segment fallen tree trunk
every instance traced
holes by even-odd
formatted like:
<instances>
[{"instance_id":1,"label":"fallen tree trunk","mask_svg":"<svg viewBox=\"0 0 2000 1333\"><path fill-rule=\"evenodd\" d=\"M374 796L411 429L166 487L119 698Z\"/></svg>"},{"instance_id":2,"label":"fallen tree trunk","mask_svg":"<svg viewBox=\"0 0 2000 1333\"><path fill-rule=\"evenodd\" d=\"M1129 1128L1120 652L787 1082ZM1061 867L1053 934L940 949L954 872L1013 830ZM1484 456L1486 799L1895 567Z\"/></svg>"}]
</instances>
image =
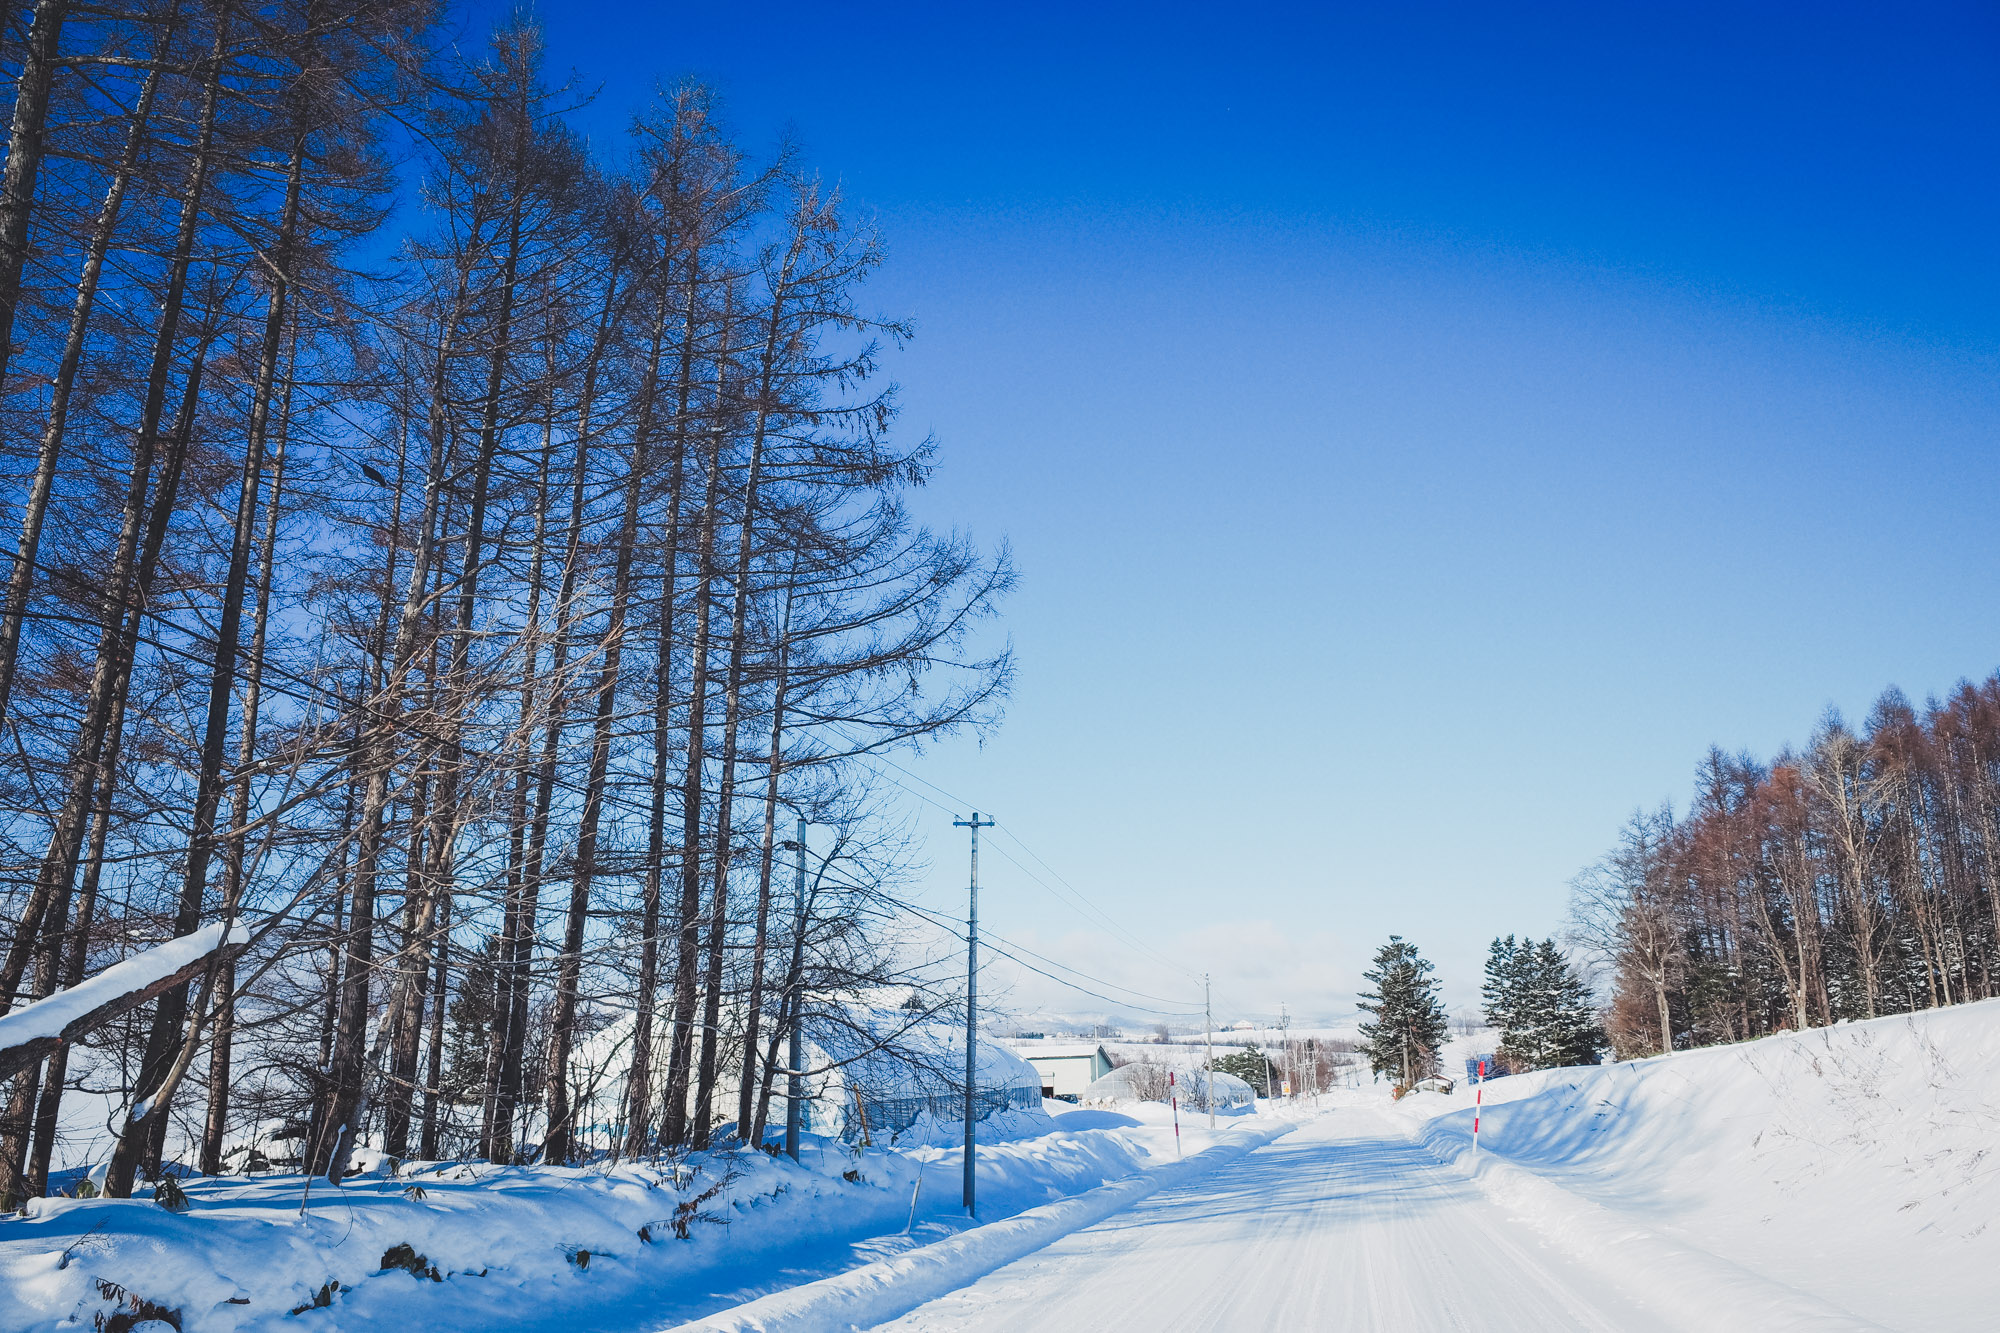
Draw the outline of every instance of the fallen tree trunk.
<instances>
[{"instance_id":1,"label":"fallen tree trunk","mask_svg":"<svg viewBox=\"0 0 2000 1333\"><path fill-rule=\"evenodd\" d=\"M224 950L229 958L241 953L251 940L248 929L239 923L224 940L225 925L218 923L173 940L117 964L75 986L0 1017L0 1081L51 1055L55 1050L174 987L185 984L201 973L213 955Z\"/></svg>"}]
</instances>

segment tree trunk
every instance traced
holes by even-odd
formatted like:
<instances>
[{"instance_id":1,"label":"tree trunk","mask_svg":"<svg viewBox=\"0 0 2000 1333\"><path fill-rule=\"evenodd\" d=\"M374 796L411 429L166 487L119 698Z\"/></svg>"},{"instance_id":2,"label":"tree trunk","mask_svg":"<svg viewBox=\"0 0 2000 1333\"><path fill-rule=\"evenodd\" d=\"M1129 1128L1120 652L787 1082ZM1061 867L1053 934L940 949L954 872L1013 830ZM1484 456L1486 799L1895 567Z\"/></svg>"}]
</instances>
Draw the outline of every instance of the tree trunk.
<instances>
[{"instance_id":1,"label":"tree trunk","mask_svg":"<svg viewBox=\"0 0 2000 1333\"><path fill-rule=\"evenodd\" d=\"M788 1034L791 1020L790 998L787 996L780 1001L780 1010L768 1036L765 1052L756 1079L756 1096L753 1119L748 1141L762 1146L768 1123L768 1115L779 1048Z\"/></svg>"},{"instance_id":2,"label":"tree trunk","mask_svg":"<svg viewBox=\"0 0 2000 1333\"><path fill-rule=\"evenodd\" d=\"M761 1083L757 1121L754 1127L755 1141L761 1142L764 1122L767 1114L780 1039L788 1039L802 1020L804 947L810 914L809 901L801 892L793 923L792 944L785 982L785 998L781 1006L780 1022L772 1034ZM804 823L801 819L798 833L803 840Z\"/></svg>"},{"instance_id":3,"label":"tree trunk","mask_svg":"<svg viewBox=\"0 0 2000 1333\"><path fill-rule=\"evenodd\" d=\"M788 279L799 248L796 244L770 295L758 376L756 404L745 478L733 579L730 639L725 680L724 736L716 824L716 850L712 872L710 945L705 982L705 1009L697 1101L696 1144L705 1147L707 1126L713 1122L713 1096L718 1075L717 1056L727 931L728 881L732 862L733 802L741 709L741 690L747 639L750 572L755 546L763 462L789 295ZM771 834L776 812L767 797L767 828L760 899L767 893ZM755 1054L754 1017L746 1018L745 1071ZM738 1132L747 1132L747 1083L739 1095Z\"/></svg>"},{"instance_id":4,"label":"tree trunk","mask_svg":"<svg viewBox=\"0 0 2000 1333\"><path fill-rule=\"evenodd\" d=\"M179 420L156 491L127 605L120 606L118 636L108 655L111 666L108 712L100 753L93 766L97 784L91 804L91 830L75 933L70 942L64 986L77 985L83 978L88 956L88 925L96 902L103 867L122 742L123 721L140 628L187 455L207 345L205 340L198 348L184 391ZM38 1196L45 1192L66 1071L68 1049L65 1045L51 1057L36 1116L28 1193Z\"/></svg>"},{"instance_id":5,"label":"tree trunk","mask_svg":"<svg viewBox=\"0 0 2000 1333\"><path fill-rule=\"evenodd\" d=\"M635 433L614 560L613 589L598 681L592 747L577 840L576 859L551 1024L551 1051L548 1084L549 1125L543 1160L565 1165L574 1153L573 1130L568 1095L568 1066L578 1008L584 934L597 862L599 829L611 747L617 689L629 601L639 513L647 469L647 444L667 307L662 300L654 325L650 356Z\"/></svg>"},{"instance_id":6,"label":"tree trunk","mask_svg":"<svg viewBox=\"0 0 2000 1333\"><path fill-rule=\"evenodd\" d=\"M696 621L692 647L687 749L683 777L682 878L680 965L676 981L675 1030L670 1054L665 1131L666 1142L676 1145L690 1140L686 1106L692 1068L701 905L701 825L712 592L721 460L721 366L729 342L726 317L718 352L717 419L711 427L706 463L706 493L697 537ZM697 1120L691 1136L697 1146L706 1142L706 1127Z\"/></svg>"},{"instance_id":7,"label":"tree trunk","mask_svg":"<svg viewBox=\"0 0 2000 1333\"><path fill-rule=\"evenodd\" d=\"M741 1080L739 1087L738 1130L739 1140L754 1144L761 1142L761 1116L753 1116L753 1094L758 1081L756 1064L764 980L779 786L783 763L782 745L788 660L786 627L779 628L776 672L773 688L772 713L758 879L757 910L752 949Z\"/></svg>"},{"instance_id":8,"label":"tree trunk","mask_svg":"<svg viewBox=\"0 0 2000 1333\"><path fill-rule=\"evenodd\" d=\"M438 1160L442 1094L444 1025L449 994L451 900L447 896L441 904L430 1021L428 1066L423 1115L420 1134L419 1155L424 1161Z\"/></svg>"},{"instance_id":9,"label":"tree trunk","mask_svg":"<svg viewBox=\"0 0 2000 1333\"><path fill-rule=\"evenodd\" d=\"M665 855L665 819L670 747L672 658L679 506L683 479L683 451L677 440L670 472L667 531L662 548L662 574L655 642L653 733L653 770L650 786L647 859L642 899L642 943L634 1040L634 1058L626 1089L627 1131L624 1149L627 1156L640 1156L652 1148L653 1110L653 1049L656 1042L652 1015L658 999L659 930Z\"/></svg>"},{"instance_id":10,"label":"tree trunk","mask_svg":"<svg viewBox=\"0 0 2000 1333\"><path fill-rule=\"evenodd\" d=\"M349 869L344 850L342 872L336 889L328 952L326 995L316 1072L320 1078L311 1135L304 1149L302 1166L309 1172L322 1167L332 1153L333 1112L340 1090L334 1077L334 1063L352 980L351 956L355 945L351 889L366 870L373 874L362 845L370 834L366 814L376 739L376 721L368 716L370 701L387 700L393 684L400 687L399 666L391 660L402 644L402 620L396 620L396 635L391 635L399 552L403 537L402 501L408 478L408 430L400 428L397 434L396 478L393 484L378 615L370 643L374 667L359 683L342 821L342 842L354 841L354 865ZM424 531L419 536L419 548L428 554L433 486L427 481ZM373 905L371 876L367 913L371 954ZM357 788L361 794L361 824L357 833ZM441 353L437 375L442 379L444 359ZM432 475L441 465L433 456ZM404 387L406 400L412 393L406 380Z\"/></svg>"},{"instance_id":11,"label":"tree trunk","mask_svg":"<svg viewBox=\"0 0 2000 1333\"><path fill-rule=\"evenodd\" d=\"M429 967L428 943L416 934L429 888L430 859L437 854L431 835L429 789L433 775L425 768L414 778L410 797L403 905L403 939L399 952L401 971L427 975ZM405 1015L404 1023L391 1034L389 1085L383 1100L383 1149L391 1156L401 1158L407 1155L407 1136L421 1026L421 1013ZM434 668L428 685L434 699L436 691Z\"/></svg>"},{"instance_id":12,"label":"tree trunk","mask_svg":"<svg viewBox=\"0 0 2000 1333\"><path fill-rule=\"evenodd\" d=\"M255 758L268 627L297 360L298 327L294 324L272 469L271 492L265 513L256 604L247 669L231 820L233 831L226 843L224 874L225 911L233 912L244 891L246 840L242 831L251 819L251 768ZM219 972L216 1014L211 1040L208 1103L199 1168L204 1175L219 1175L222 1141L227 1127L234 1020L235 960L224 961Z\"/></svg>"},{"instance_id":13,"label":"tree trunk","mask_svg":"<svg viewBox=\"0 0 2000 1333\"><path fill-rule=\"evenodd\" d=\"M1664 973L1656 973L1653 980L1661 1032L1661 1047L1663 1053L1671 1053L1674 1049L1671 1015Z\"/></svg>"},{"instance_id":14,"label":"tree trunk","mask_svg":"<svg viewBox=\"0 0 2000 1333\"><path fill-rule=\"evenodd\" d=\"M670 686L674 525L679 506L681 451L676 447L666 503L669 511L668 537L664 552L663 597L659 612L653 717L654 771L650 787L651 800L646 870L642 888L640 965L636 988L632 1062L628 1070L625 1093L626 1129L622 1149L627 1156L642 1156L651 1146L653 1022L658 983L658 943L664 839L665 761L670 710ZM635 435L635 457L651 438L667 307L665 290L659 294L639 426Z\"/></svg>"},{"instance_id":15,"label":"tree trunk","mask_svg":"<svg viewBox=\"0 0 2000 1333\"><path fill-rule=\"evenodd\" d=\"M653 760L648 836L648 892L657 904L663 887L672 699L672 667L678 591L678 563L685 478L688 414L693 387L699 287L690 273L680 340L665 531L661 554L661 582L656 643ZM686 1059L680 1037L693 1006L691 980L695 963L694 939L689 930L691 916L683 900L679 917L674 1021L669 1024L669 1088L663 1098L663 1138L678 1143L684 1121ZM628 1150L634 1156L650 1147L652 1120L652 1036L648 1020L647 1076L628 1083ZM657 987L656 974L647 979L649 1008ZM677 1068L683 1071L677 1085L671 1074Z\"/></svg>"},{"instance_id":16,"label":"tree trunk","mask_svg":"<svg viewBox=\"0 0 2000 1333\"><path fill-rule=\"evenodd\" d=\"M0 385L4 385L10 365L13 327L29 245L30 216L43 152L47 104L69 0L38 0L18 80L4 179L0 181ZM38 538L48 485L37 473L41 504L31 495L22 544L15 553L4 616L0 618L0 723L6 719L20 635L36 552L35 543L26 538L30 528Z\"/></svg>"},{"instance_id":17,"label":"tree trunk","mask_svg":"<svg viewBox=\"0 0 2000 1333\"><path fill-rule=\"evenodd\" d=\"M132 473L119 549L107 582L110 602L124 606L133 537L141 516L183 311L186 278L193 251L202 195L208 176L222 64L223 34L218 32L205 89L199 130L183 196L176 243L157 327L146 395L134 449ZM0 965L0 1014L9 1008L46 909L58 886L72 883L85 825L85 810L96 781L96 765L108 716L114 667L101 653L72 760L68 796L52 830L42 869L24 907L6 958ZM190 370L190 386L199 381L198 367Z\"/></svg>"},{"instance_id":18,"label":"tree trunk","mask_svg":"<svg viewBox=\"0 0 2000 1333\"><path fill-rule=\"evenodd\" d=\"M438 798L434 804L432 841L436 873L430 892L444 900L451 895L459 818L459 786L464 766L463 724L470 703L465 694L481 570L485 557L485 524L493 466L499 443L502 392L510 360L526 198L524 171L532 133L527 110L527 84L521 84L514 108L514 145L504 257L497 285L498 303L488 365L452 649L441 694L449 719L440 770ZM393 1117L406 1131L424 993L421 985L415 990L412 1030L399 1041ZM427 975L430 963L429 940L415 943L417 964Z\"/></svg>"},{"instance_id":19,"label":"tree trunk","mask_svg":"<svg viewBox=\"0 0 2000 1333\"><path fill-rule=\"evenodd\" d=\"M483 1082L479 1152L490 1161L510 1161L513 1141L513 1104L503 1101L501 1093L512 1018L511 975L518 956L525 967L524 940L533 938L536 923L530 919L527 900L526 843L532 766L526 761L538 704L538 674L551 470L553 451L555 360L552 345L548 357L549 395L544 416L537 486L536 515L527 588L526 618L521 637L523 652L518 740L523 755L515 770L509 817L508 885L493 978L493 1004Z\"/></svg>"},{"instance_id":20,"label":"tree trunk","mask_svg":"<svg viewBox=\"0 0 2000 1333\"><path fill-rule=\"evenodd\" d=\"M508 1125L525 1092L525 1050L532 951L537 935L539 899L559 756L567 712L564 699L569 640L578 590L596 390L617 307L618 275L615 268L608 277L596 338L584 368L562 576L557 598L548 691L547 720L536 775L535 806L529 827L522 879L522 901L517 921L519 932L508 965L508 1029L500 1092L501 1114L495 1119Z\"/></svg>"},{"instance_id":21,"label":"tree trunk","mask_svg":"<svg viewBox=\"0 0 2000 1333\"><path fill-rule=\"evenodd\" d=\"M124 148L105 195L79 276L64 348L50 390L50 407L0 617L0 722L7 716L23 623L34 580L39 541L65 435L69 406L106 255L145 137L161 74L178 21L178 12L170 16L132 114ZM30 195L40 156L40 128L50 80L46 61L52 58L68 0L45 1L38 9L18 92L13 142L5 186L0 188L0 383L5 383L14 313L26 243L26 199L15 213L15 153L23 151L23 118L35 122L29 156L20 163ZM30 95L38 96L42 106L29 107ZM18 240L13 232L17 215L21 223ZM31 81L39 79L39 91L31 90ZM48 52L38 50L46 40Z\"/></svg>"},{"instance_id":22,"label":"tree trunk","mask_svg":"<svg viewBox=\"0 0 2000 1333\"><path fill-rule=\"evenodd\" d=\"M380 688L369 704L369 728L361 751L366 780L361 805L355 869L348 904L349 921L338 1017L328 1072L328 1099L307 1171L322 1172L335 1184L345 1175L364 1106L364 1067L375 917L375 892L404 690L427 600L450 443L447 427L447 371L452 351L452 332L463 313L466 293L462 287L435 360L427 433L429 454L417 549Z\"/></svg>"},{"instance_id":23,"label":"tree trunk","mask_svg":"<svg viewBox=\"0 0 2000 1333\"><path fill-rule=\"evenodd\" d=\"M16 1074L4 1111L0 1111L0 1210L11 1211L19 1205L28 1173L29 1147L43 1064L39 1060ZM40 1002L55 992L61 960L62 924L68 917L68 894L65 889L52 904L53 927L43 935L42 947L37 950L32 999Z\"/></svg>"},{"instance_id":24,"label":"tree trunk","mask_svg":"<svg viewBox=\"0 0 2000 1333\"><path fill-rule=\"evenodd\" d=\"M59 1046L47 1061L33 1129L33 1141L27 1169L26 1194L33 1197L45 1197L67 1071L68 1045ZM99 881L96 867L101 866L105 831L109 821L109 784L115 772L115 759L109 759L104 770L107 800L100 801L91 836L93 870L86 873L79 895L77 911L67 946L62 986L65 990L83 981L88 963L90 938Z\"/></svg>"},{"instance_id":25,"label":"tree trunk","mask_svg":"<svg viewBox=\"0 0 2000 1333\"><path fill-rule=\"evenodd\" d=\"M21 284L21 275L27 259L31 209L43 152L46 115L53 73L58 63L60 37L69 6L68 0L37 0L18 82L4 180L0 185L0 381L4 381L8 367L12 330ZM4 707L0 707L0 720L4 720Z\"/></svg>"},{"instance_id":26,"label":"tree trunk","mask_svg":"<svg viewBox=\"0 0 2000 1333\"><path fill-rule=\"evenodd\" d=\"M245 452L227 578L223 594L187 859L176 917L176 935L187 934L198 926L214 844L214 822L220 795L243 600L255 532L256 509L262 485L265 439L286 315L290 273L300 200L304 159L302 132L293 145L274 255L273 273ZM111 1197L128 1198L134 1173L142 1155L149 1166L157 1163L163 1148L168 1116L171 1089L163 1082L169 1069L186 1065L177 1058L188 994L184 988L164 994L158 1004L134 1096L150 1105L145 1124L129 1122L117 1135L105 1192Z\"/></svg>"},{"instance_id":27,"label":"tree trunk","mask_svg":"<svg viewBox=\"0 0 2000 1333\"><path fill-rule=\"evenodd\" d=\"M333 1055L336 1024L342 992L342 954L350 875L347 845L353 838L358 764L362 755L359 723L349 747L348 772L340 832L342 866L334 885L327 943L327 959L317 1054L313 1070L315 1077L315 1109L324 1109L329 1088L325 1080ZM314 1127L302 1155L308 1162L317 1158L323 1118L315 1116Z\"/></svg>"}]
</instances>

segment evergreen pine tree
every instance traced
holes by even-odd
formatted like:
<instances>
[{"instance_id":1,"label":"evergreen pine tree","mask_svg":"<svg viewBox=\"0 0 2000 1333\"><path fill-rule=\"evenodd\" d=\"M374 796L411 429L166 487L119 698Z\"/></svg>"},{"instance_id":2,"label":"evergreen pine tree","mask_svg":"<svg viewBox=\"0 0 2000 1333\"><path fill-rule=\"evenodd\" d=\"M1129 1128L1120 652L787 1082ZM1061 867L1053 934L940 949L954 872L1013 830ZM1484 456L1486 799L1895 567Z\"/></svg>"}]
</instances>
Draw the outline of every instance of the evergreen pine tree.
<instances>
[{"instance_id":1,"label":"evergreen pine tree","mask_svg":"<svg viewBox=\"0 0 2000 1333\"><path fill-rule=\"evenodd\" d=\"M1233 1075L1249 1083L1258 1096L1266 1097L1270 1095L1268 1084L1269 1066L1266 1056L1253 1044L1239 1051L1216 1057L1210 1066L1214 1071Z\"/></svg>"},{"instance_id":2,"label":"evergreen pine tree","mask_svg":"<svg viewBox=\"0 0 2000 1333\"><path fill-rule=\"evenodd\" d=\"M1597 1064L1609 1045L1588 986L1578 977L1552 939L1544 941L1536 948L1536 974L1544 1011L1539 1036L1541 1059L1544 1067Z\"/></svg>"},{"instance_id":3,"label":"evergreen pine tree","mask_svg":"<svg viewBox=\"0 0 2000 1333\"><path fill-rule=\"evenodd\" d=\"M1516 960L1517 988L1515 1051L1523 1068L1536 1069L1551 1065L1551 1038L1557 1027L1556 999L1562 965L1559 954L1554 954L1552 942L1538 942L1524 937Z\"/></svg>"},{"instance_id":4,"label":"evergreen pine tree","mask_svg":"<svg viewBox=\"0 0 2000 1333\"><path fill-rule=\"evenodd\" d=\"M1488 1020L1501 1034L1496 1056L1508 1070L1524 1070L1539 1067L1543 1062L1540 1034L1549 1017L1542 977L1537 969L1537 943L1527 936L1517 939L1512 935L1494 941L1486 967L1486 980L1482 990Z\"/></svg>"},{"instance_id":5,"label":"evergreen pine tree","mask_svg":"<svg viewBox=\"0 0 2000 1333\"><path fill-rule=\"evenodd\" d=\"M449 1024L445 1034L446 1052L442 1092L447 1103L475 1102L483 1082L492 1024L496 1016L495 991L500 938L490 935L479 952L470 956L463 966L459 986L448 1007Z\"/></svg>"},{"instance_id":6,"label":"evergreen pine tree","mask_svg":"<svg viewBox=\"0 0 2000 1333\"><path fill-rule=\"evenodd\" d=\"M1447 1034L1447 1016L1436 995L1440 984L1431 976L1432 965L1421 957L1416 947L1396 935L1376 955L1373 967L1362 974L1375 988L1362 994L1360 1008L1375 1018L1359 1025L1373 1072L1390 1075L1401 1086L1438 1070L1437 1054Z\"/></svg>"},{"instance_id":7,"label":"evergreen pine tree","mask_svg":"<svg viewBox=\"0 0 2000 1333\"><path fill-rule=\"evenodd\" d=\"M1516 1011L1518 1006L1517 962L1520 950L1514 935L1510 935L1492 941L1484 972L1484 980L1481 991L1484 1013L1488 1023L1502 1035L1498 1053L1503 1060L1510 1057L1509 1038L1518 1031L1519 1019Z\"/></svg>"},{"instance_id":8,"label":"evergreen pine tree","mask_svg":"<svg viewBox=\"0 0 2000 1333\"><path fill-rule=\"evenodd\" d=\"M1509 1069L1526 1070L1597 1062L1607 1044L1590 989L1574 972L1553 939L1538 942L1525 936L1517 942L1512 935L1493 941L1483 992L1488 1019L1502 1033L1498 1055Z\"/></svg>"}]
</instances>

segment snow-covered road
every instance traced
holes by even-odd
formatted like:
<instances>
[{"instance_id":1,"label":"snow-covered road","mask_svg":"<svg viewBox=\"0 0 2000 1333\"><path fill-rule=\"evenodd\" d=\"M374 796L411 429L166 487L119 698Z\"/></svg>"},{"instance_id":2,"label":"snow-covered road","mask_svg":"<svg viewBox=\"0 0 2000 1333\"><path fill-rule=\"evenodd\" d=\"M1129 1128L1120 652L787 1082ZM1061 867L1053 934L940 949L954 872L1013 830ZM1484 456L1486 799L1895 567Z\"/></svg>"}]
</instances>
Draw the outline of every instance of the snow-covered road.
<instances>
[{"instance_id":1,"label":"snow-covered road","mask_svg":"<svg viewBox=\"0 0 2000 1333\"><path fill-rule=\"evenodd\" d=\"M1240 1160L1153 1196L881 1327L900 1331L1015 1330L1025 1326L1127 1331L1296 1328L1542 1330L1641 1330L1670 1328L1506 1216L1466 1181L1456 1179L1380 1113L1358 1108L1335 1112Z\"/></svg>"}]
</instances>

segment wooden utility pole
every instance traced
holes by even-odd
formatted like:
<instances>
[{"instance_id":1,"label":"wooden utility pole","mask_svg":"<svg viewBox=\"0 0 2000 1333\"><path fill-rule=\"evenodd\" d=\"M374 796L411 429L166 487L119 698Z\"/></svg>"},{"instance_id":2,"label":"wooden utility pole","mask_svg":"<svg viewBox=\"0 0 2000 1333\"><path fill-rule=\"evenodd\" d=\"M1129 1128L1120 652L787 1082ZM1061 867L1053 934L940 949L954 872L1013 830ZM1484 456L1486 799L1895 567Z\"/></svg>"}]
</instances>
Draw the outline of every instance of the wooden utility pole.
<instances>
[{"instance_id":1,"label":"wooden utility pole","mask_svg":"<svg viewBox=\"0 0 2000 1333\"><path fill-rule=\"evenodd\" d=\"M964 1106L963 1205L969 1217L975 1215L975 1146L974 1137L976 1085L976 996L978 879L978 829L992 826L994 821L981 819L975 809L969 820L954 820L954 826L970 828L971 832L970 884L969 893L965 1083Z\"/></svg>"},{"instance_id":2,"label":"wooden utility pole","mask_svg":"<svg viewBox=\"0 0 2000 1333\"><path fill-rule=\"evenodd\" d=\"M1209 1127L1212 1131L1215 1126L1215 1114L1213 1088L1213 1079L1215 1071L1212 1034L1212 1005L1209 973L1203 975L1204 987L1205 1041L1207 1052L1207 1071L1204 1083L1208 1114Z\"/></svg>"},{"instance_id":3,"label":"wooden utility pole","mask_svg":"<svg viewBox=\"0 0 2000 1333\"><path fill-rule=\"evenodd\" d=\"M1296 1063L1293 1059L1289 1036L1289 1017L1287 1008L1281 1003L1280 1028L1281 1035L1282 1067L1284 1082L1283 1090L1287 1101L1296 1095Z\"/></svg>"}]
</instances>

